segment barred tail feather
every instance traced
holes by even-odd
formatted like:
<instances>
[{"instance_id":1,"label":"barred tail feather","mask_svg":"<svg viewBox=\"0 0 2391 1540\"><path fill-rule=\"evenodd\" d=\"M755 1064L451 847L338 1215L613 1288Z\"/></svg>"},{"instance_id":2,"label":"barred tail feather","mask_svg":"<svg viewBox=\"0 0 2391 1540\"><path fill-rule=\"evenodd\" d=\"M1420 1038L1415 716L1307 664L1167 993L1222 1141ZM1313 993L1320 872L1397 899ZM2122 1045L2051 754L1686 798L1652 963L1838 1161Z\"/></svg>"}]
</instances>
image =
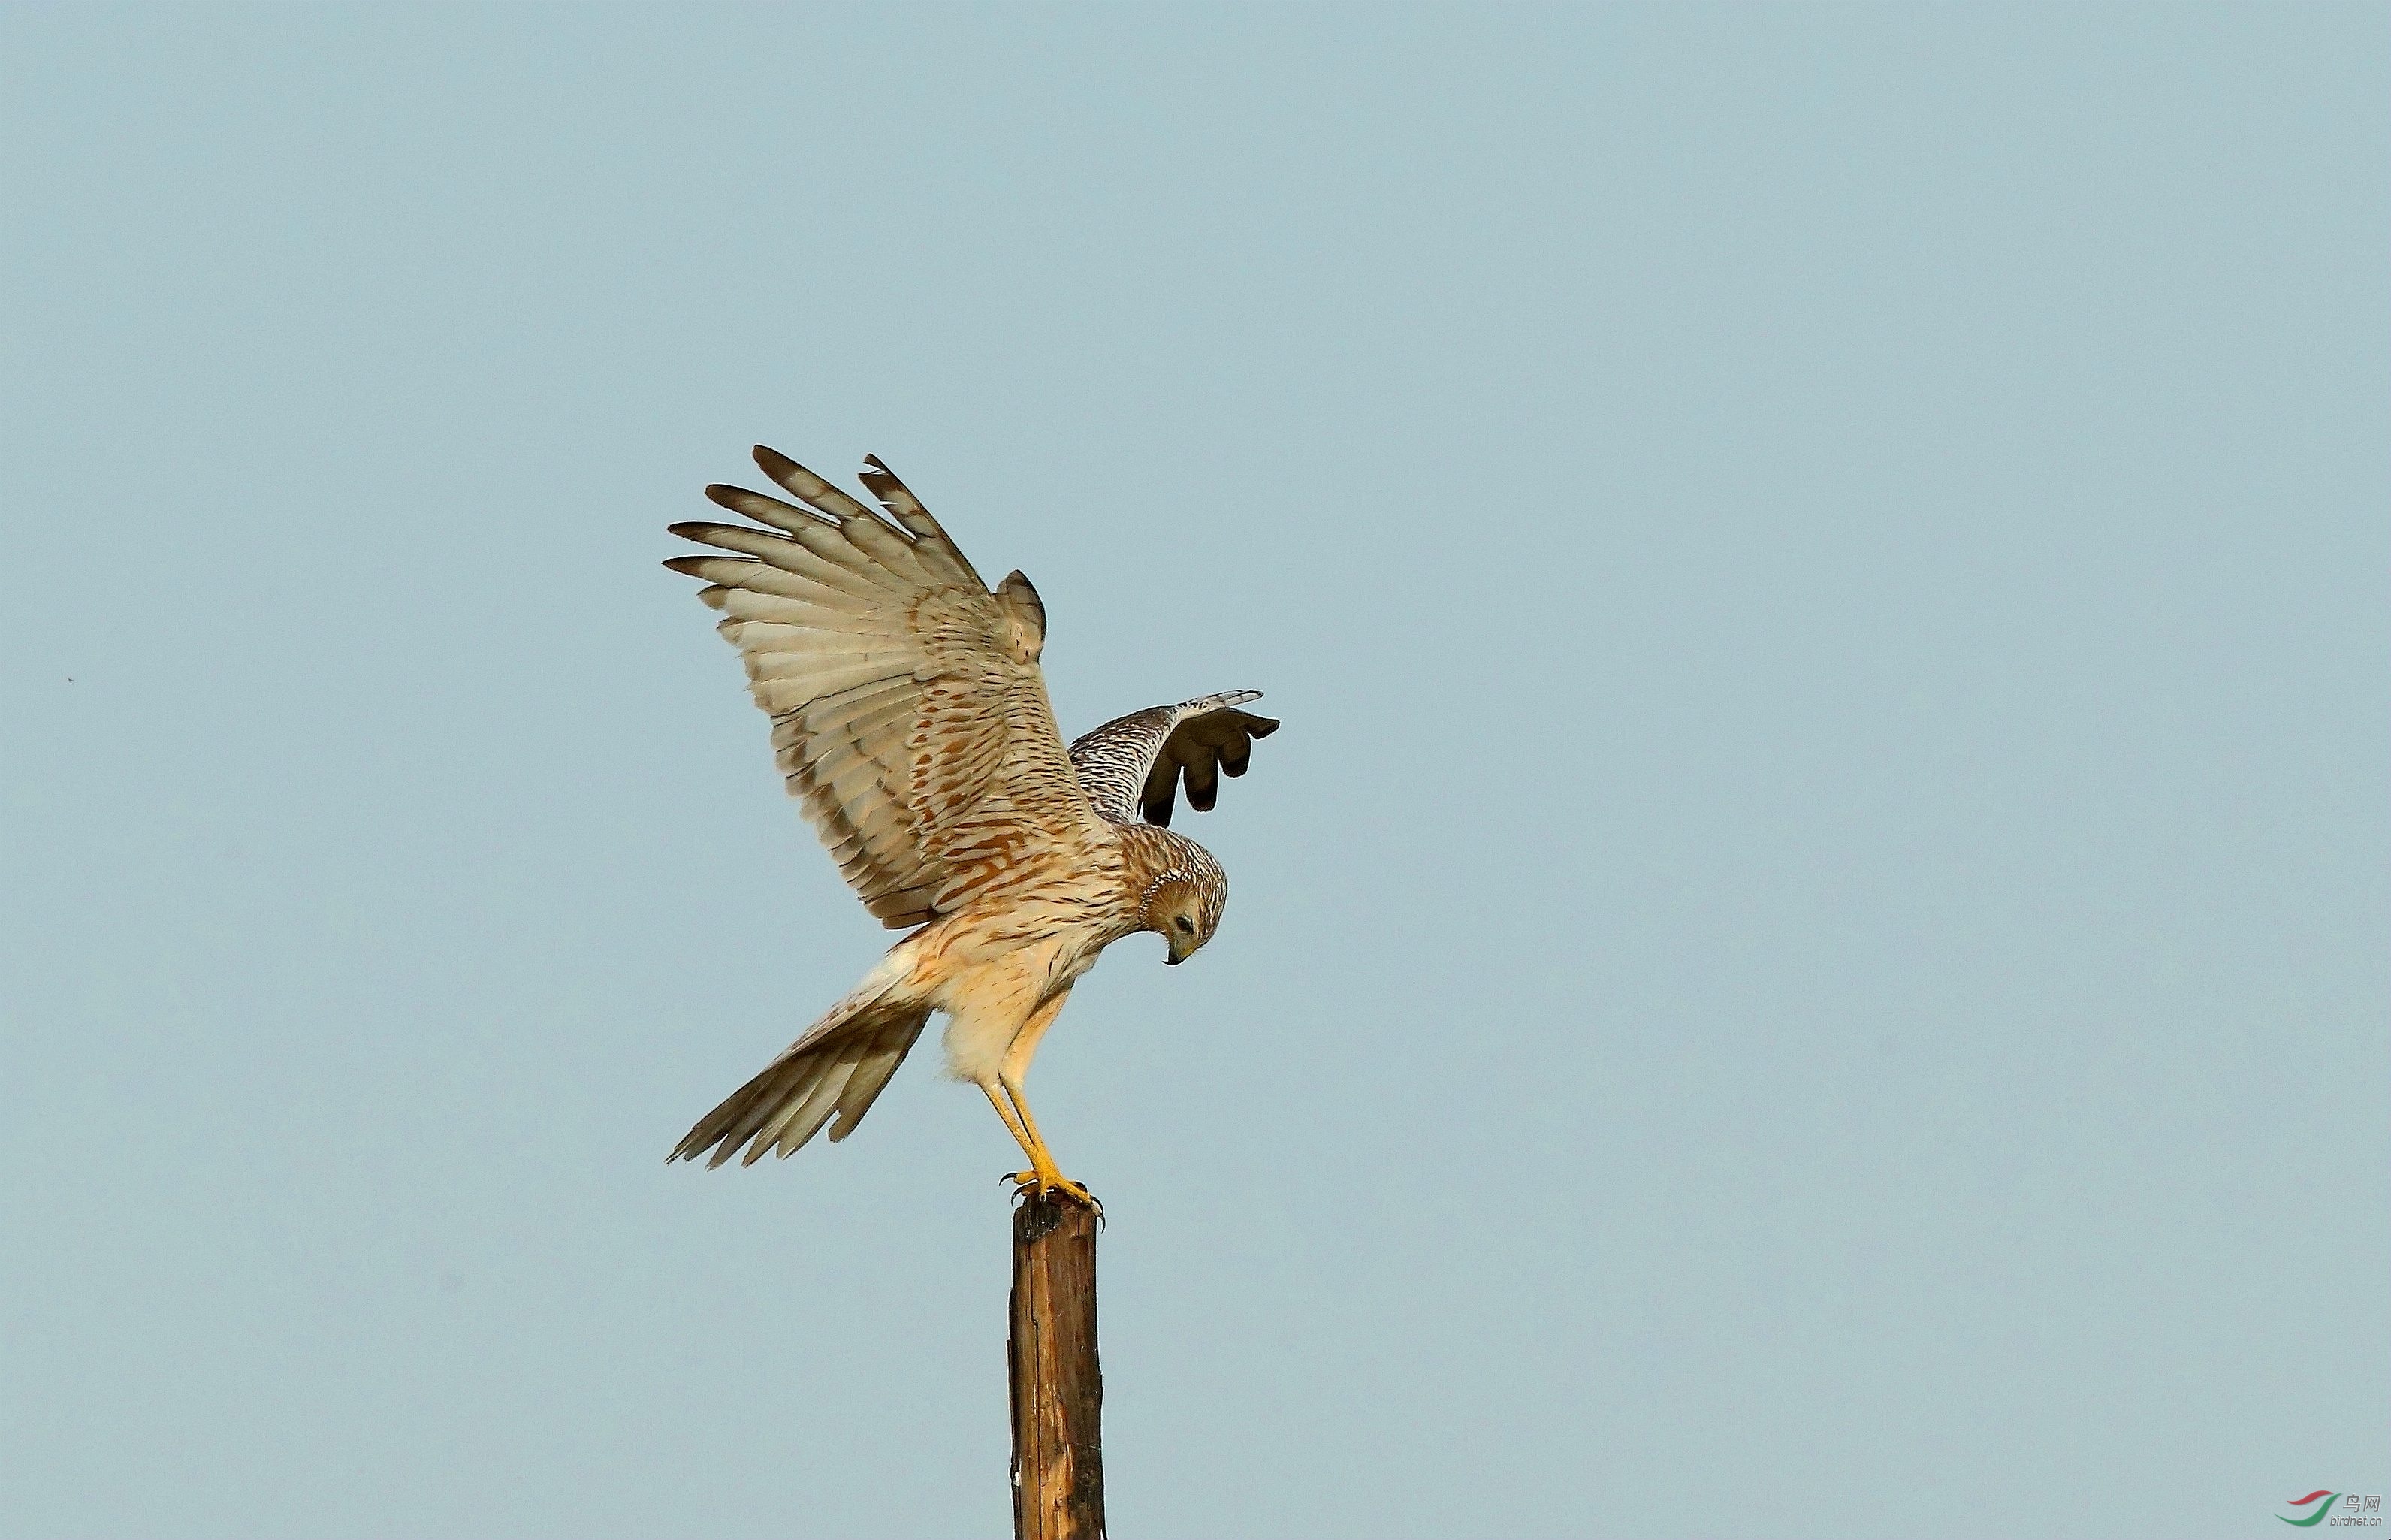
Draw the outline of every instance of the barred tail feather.
<instances>
[{"instance_id":1,"label":"barred tail feather","mask_svg":"<svg viewBox=\"0 0 2391 1540\"><path fill-rule=\"evenodd\" d=\"M835 1143L852 1132L921 1034L932 1007L885 994L859 1000L850 996L769 1066L695 1124L668 1157L668 1161L710 1156L708 1169L720 1166L743 1148L743 1164L752 1164L769 1150L785 1157L795 1152L835 1117L829 1137Z\"/></svg>"}]
</instances>

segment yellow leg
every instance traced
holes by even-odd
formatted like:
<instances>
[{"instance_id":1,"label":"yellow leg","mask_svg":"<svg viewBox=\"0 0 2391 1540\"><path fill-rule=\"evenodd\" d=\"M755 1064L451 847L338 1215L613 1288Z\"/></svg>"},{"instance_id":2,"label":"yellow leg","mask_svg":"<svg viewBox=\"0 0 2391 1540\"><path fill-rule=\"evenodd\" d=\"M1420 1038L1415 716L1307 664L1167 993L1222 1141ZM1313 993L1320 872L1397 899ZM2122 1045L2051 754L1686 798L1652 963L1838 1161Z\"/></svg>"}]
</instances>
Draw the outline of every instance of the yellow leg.
<instances>
[{"instance_id":1,"label":"yellow leg","mask_svg":"<svg viewBox=\"0 0 2391 1540\"><path fill-rule=\"evenodd\" d=\"M1015 1173L1007 1179L1025 1188L1035 1188L1039 1193L1057 1192L1095 1208L1102 1208L1083 1185L1063 1176L1038 1130L1024 1094L1018 1084L1008 1081L1004 1088L1027 1132L1029 1143L1027 1146L1033 1164L1031 1171Z\"/></svg>"},{"instance_id":2,"label":"yellow leg","mask_svg":"<svg viewBox=\"0 0 2391 1540\"><path fill-rule=\"evenodd\" d=\"M1100 1209L1084 1186L1063 1176L1035 1121L1022 1084L1041 1036L1048 1030L1068 997L1067 989L1040 1004L1016 1034L1001 1066L999 1080L1013 1106L1017 1132L1031 1160L1031 1170L1009 1176L1017 1186L1040 1193L1056 1192Z\"/></svg>"},{"instance_id":3,"label":"yellow leg","mask_svg":"<svg viewBox=\"0 0 2391 1540\"><path fill-rule=\"evenodd\" d=\"M1033 1137L1024 1126L1006 1094L996 1085L987 1082L978 1082L980 1088L1024 1151L1035 1163L1040 1159L1040 1147L1033 1142Z\"/></svg>"}]
</instances>

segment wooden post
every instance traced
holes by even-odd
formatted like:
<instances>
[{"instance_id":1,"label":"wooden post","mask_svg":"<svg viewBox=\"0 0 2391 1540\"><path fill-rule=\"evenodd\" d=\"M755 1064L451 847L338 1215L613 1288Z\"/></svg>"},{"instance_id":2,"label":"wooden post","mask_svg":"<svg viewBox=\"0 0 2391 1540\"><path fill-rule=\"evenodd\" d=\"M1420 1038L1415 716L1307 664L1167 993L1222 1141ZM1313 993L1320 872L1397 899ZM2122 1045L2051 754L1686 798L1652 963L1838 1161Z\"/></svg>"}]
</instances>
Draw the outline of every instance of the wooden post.
<instances>
[{"instance_id":1,"label":"wooden post","mask_svg":"<svg viewBox=\"0 0 2391 1540\"><path fill-rule=\"evenodd\" d=\"M1015 1540L1101 1540L1105 1534L1100 1427L1102 1380L1098 1359L1095 1278L1096 1212L1085 1206L1053 1197L1025 1197L1015 1209L1009 1352Z\"/></svg>"}]
</instances>

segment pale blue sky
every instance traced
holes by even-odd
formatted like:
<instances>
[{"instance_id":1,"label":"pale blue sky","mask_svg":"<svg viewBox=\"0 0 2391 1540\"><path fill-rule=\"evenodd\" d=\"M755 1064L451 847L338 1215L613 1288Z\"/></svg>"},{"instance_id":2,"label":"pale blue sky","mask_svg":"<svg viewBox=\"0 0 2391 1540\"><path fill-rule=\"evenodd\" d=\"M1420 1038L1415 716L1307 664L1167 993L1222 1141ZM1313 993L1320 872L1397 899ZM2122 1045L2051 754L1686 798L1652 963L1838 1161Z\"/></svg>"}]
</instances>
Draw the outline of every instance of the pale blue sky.
<instances>
[{"instance_id":1,"label":"pale blue sky","mask_svg":"<svg viewBox=\"0 0 2391 1540\"><path fill-rule=\"evenodd\" d=\"M763 439L834 475L882 454L990 574L1026 568L1050 608L1049 672L1066 729L1203 691L1256 686L1286 725L1195 832L1233 877L1220 939L1185 970L1131 941L1087 981L1039 1061L1038 1108L1068 1169L1103 1195L1109 1495L1121 1536L2266 1534L2286 1496L2391 1488L2391 23L2379 6L1700 8L755 10L18 7L0 16L0 1533L58 1536L946 1535L1004 1528L1005 1136L976 1094L911 1062L855 1140L743 1172L663 1166L674 1139L861 973L883 943L781 793L756 715L663 533Z\"/></svg>"}]
</instances>

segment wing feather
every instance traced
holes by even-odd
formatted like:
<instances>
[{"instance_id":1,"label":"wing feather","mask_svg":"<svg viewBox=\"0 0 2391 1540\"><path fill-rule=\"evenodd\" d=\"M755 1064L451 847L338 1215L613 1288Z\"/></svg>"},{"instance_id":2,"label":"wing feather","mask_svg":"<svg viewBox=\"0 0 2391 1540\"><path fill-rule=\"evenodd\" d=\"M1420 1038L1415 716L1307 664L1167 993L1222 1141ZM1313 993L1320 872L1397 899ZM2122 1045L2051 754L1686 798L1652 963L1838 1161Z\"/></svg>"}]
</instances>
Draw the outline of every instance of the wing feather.
<instances>
[{"instance_id":1,"label":"wing feather","mask_svg":"<svg viewBox=\"0 0 2391 1540\"><path fill-rule=\"evenodd\" d=\"M845 543L844 535L810 524L801 531L783 534L710 523L691 522L670 525L668 531L684 538L748 555L853 600L882 605L904 594L902 583Z\"/></svg>"},{"instance_id":2,"label":"wing feather","mask_svg":"<svg viewBox=\"0 0 2391 1540\"><path fill-rule=\"evenodd\" d=\"M742 654L755 700L773 718L772 746L790 791L868 910L897 929L959 908L989 876L1034 853L1102 838L1102 825L1060 741L1036 656L1043 637L1043 607L1018 574L992 594L920 501L875 459L863 478L888 512L885 519L785 457L759 446L756 464L803 507L730 486L709 487L709 498L768 527L694 521L672 525L674 534L735 555L679 557L666 564L706 584L700 597L723 615L717 628ZM777 1124L743 1127L757 1146L812 1134L805 1119L838 1114L847 1129L862 1112L846 1087L895 1068L881 1050L859 1050L819 1104L775 1103Z\"/></svg>"},{"instance_id":3,"label":"wing feather","mask_svg":"<svg viewBox=\"0 0 2391 1540\"><path fill-rule=\"evenodd\" d=\"M909 489L876 457L866 456L866 469L860 478L898 522L916 537L926 563L943 568L949 580L986 588L982 579L936 520Z\"/></svg>"},{"instance_id":4,"label":"wing feather","mask_svg":"<svg viewBox=\"0 0 2391 1540\"><path fill-rule=\"evenodd\" d=\"M785 598L821 610L847 612L868 608L868 601L759 560L742 557L682 557L664 563L673 570L704 579L711 586L699 591L701 600L714 607L722 608L730 592Z\"/></svg>"},{"instance_id":5,"label":"wing feather","mask_svg":"<svg viewBox=\"0 0 2391 1540\"><path fill-rule=\"evenodd\" d=\"M940 586L949 580L943 574L928 572L915 555L914 543L874 516L859 515L842 524L842 533L851 544L876 562L927 587Z\"/></svg>"},{"instance_id":6,"label":"wing feather","mask_svg":"<svg viewBox=\"0 0 2391 1540\"><path fill-rule=\"evenodd\" d=\"M1116 822L1170 823L1178 785L1183 778L1190 805L1201 812L1215 806L1219 773L1240 777L1248 768L1252 741L1275 731L1280 723L1236 708L1260 697L1260 692L1243 691L1197 698L1174 705L1151 707L1107 722L1074 742L1069 754L1084 789L1102 816Z\"/></svg>"},{"instance_id":7,"label":"wing feather","mask_svg":"<svg viewBox=\"0 0 2391 1540\"><path fill-rule=\"evenodd\" d=\"M768 446L756 446L752 455L758 467L778 485L835 521L867 511L862 504L834 485Z\"/></svg>"},{"instance_id":8,"label":"wing feather","mask_svg":"<svg viewBox=\"0 0 2391 1540\"><path fill-rule=\"evenodd\" d=\"M836 524L815 510L798 507L770 497L724 484L714 484L704 487L704 495L719 506L744 514L776 529L792 532L807 524Z\"/></svg>"}]
</instances>

